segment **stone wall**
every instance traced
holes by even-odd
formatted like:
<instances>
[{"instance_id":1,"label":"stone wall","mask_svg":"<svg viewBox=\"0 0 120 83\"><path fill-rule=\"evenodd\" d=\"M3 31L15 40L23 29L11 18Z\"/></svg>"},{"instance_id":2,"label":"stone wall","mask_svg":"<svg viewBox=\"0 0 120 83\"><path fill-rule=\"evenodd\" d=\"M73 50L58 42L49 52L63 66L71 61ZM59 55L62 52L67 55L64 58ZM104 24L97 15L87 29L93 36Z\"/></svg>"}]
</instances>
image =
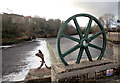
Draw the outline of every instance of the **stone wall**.
<instances>
[{"instance_id":1,"label":"stone wall","mask_svg":"<svg viewBox=\"0 0 120 83\"><path fill-rule=\"evenodd\" d=\"M86 62L78 64L74 64L67 66L62 65L64 64L56 64L52 65L51 74L51 79L53 82L57 82L56 81L60 83L66 82L70 82L68 81L72 82L87 81L95 81L100 78L105 77L106 77L106 73L107 69L112 69L114 70L114 74L116 74L117 71L118 73L118 68L117 63L116 63L109 61L105 60L101 60L101 61Z\"/></svg>"},{"instance_id":2,"label":"stone wall","mask_svg":"<svg viewBox=\"0 0 120 83\"><path fill-rule=\"evenodd\" d=\"M116 44L113 44L113 58L116 63L118 63L119 68L120 66L120 45Z\"/></svg>"},{"instance_id":3,"label":"stone wall","mask_svg":"<svg viewBox=\"0 0 120 83\"><path fill-rule=\"evenodd\" d=\"M107 40L112 41L120 41L120 32L110 32L107 34L106 35Z\"/></svg>"}]
</instances>

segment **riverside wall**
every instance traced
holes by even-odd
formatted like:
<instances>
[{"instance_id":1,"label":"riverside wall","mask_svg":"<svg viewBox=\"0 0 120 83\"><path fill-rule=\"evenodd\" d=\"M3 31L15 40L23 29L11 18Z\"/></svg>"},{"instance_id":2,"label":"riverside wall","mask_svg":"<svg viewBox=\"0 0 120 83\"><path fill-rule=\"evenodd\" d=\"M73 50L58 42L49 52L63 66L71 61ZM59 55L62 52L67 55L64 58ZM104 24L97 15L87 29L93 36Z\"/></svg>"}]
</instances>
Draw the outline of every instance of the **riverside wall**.
<instances>
[{"instance_id":1,"label":"riverside wall","mask_svg":"<svg viewBox=\"0 0 120 83\"><path fill-rule=\"evenodd\" d=\"M108 34L106 34L106 36L107 40L111 41L115 42L113 41L118 42L120 42L120 32L108 32Z\"/></svg>"}]
</instances>

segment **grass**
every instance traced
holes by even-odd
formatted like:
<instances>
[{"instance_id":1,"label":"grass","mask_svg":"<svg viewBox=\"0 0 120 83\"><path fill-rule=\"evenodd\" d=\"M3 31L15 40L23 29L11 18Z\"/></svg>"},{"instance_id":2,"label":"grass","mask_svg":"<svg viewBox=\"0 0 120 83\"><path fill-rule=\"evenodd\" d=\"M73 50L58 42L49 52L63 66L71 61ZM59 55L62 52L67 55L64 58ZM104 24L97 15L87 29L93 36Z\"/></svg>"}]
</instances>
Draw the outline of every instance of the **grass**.
<instances>
[{"instance_id":1,"label":"grass","mask_svg":"<svg viewBox=\"0 0 120 83\"><path fill-rule=\"evenodd\" d=\"M2 45L9 45L21 42L28 41L32 39L26 38L13 38L11 39L2 39Z\"/></svg>"}]
</instances>

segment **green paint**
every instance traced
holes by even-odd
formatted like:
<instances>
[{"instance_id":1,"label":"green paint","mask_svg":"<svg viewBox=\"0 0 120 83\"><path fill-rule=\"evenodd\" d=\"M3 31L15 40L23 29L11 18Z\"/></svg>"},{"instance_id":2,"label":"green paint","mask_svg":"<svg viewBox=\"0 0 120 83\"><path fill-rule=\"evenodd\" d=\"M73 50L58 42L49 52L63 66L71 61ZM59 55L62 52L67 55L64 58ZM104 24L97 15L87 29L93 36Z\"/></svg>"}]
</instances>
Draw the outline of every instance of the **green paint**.
<instances>
[{"instance_id":1,"label":"green paint","mask_svg":"<svg viewBox=\"0 0 120 83\"><path fill-rule=\"evenodd\" d=\"M80 60L83 54L84 50L85 50L86 53L89 60L89 61L93 61L92 60L91 54L88 47L91 47L101 51L100 55L97 60L101 60L104 54L106 47L106 36L104 28L98 19L97 20L94 16L87 14L77 14L73 16L72 16L65 21L65 22L60 29L58 35L57 39L57 43L58 53L62 61L65 65L68 65L68 63L64 60L64 56L65 57L71 53L77 50L78 49L80 49L79 52L76 62L76 63L80 63ZM79 38L80 39L75 38L65 34L63 34L63 31L67 25L72 19L74 23L78 32ZM64 37L74 41L78 43L78 44L64 53L61 52L61 48L60 43L61 37ZM82 30L80 28L79 24L76 18L78 17L85 17L89 18L89 20L86 31L84 36L83 37ZM91 29L91 25L93 20L95 21L98 26L99 26L101 31L97 33L90 37L88 37L89 33ZM103 36L103 44L102 48L90 43L90 42L96 38L100 35L102 34Z\"/></svg>"}]
</instances>

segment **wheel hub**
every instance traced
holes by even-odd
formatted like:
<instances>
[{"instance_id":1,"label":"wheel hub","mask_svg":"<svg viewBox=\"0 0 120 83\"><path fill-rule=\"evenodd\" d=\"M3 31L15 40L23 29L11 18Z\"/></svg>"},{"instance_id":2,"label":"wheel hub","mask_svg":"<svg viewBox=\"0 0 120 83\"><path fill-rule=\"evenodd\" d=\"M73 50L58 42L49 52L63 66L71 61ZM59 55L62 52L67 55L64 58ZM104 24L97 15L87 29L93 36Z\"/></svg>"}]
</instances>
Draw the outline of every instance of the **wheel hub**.
<instances>
[{"instance_id":1,"label":"wheel hub","mask_svg":"<svg viewBox=\"0 0 120 83\"><path fill-rule=\"evenodd\" d=\"M83 41L83 46L86 47L88 46L88 42L87 41Z\"/></svg>"},{"instance_id":2,"label":"wheel hub","mask_svg":"<svg viewBox=\"0 0 120 83\"><path fill-rule=\"evenodd\" d=\"M88 39L85 38L81 40L81 45L80 43L81 47L87 47L89 44Z\"/></svg>"}]
</instances>

